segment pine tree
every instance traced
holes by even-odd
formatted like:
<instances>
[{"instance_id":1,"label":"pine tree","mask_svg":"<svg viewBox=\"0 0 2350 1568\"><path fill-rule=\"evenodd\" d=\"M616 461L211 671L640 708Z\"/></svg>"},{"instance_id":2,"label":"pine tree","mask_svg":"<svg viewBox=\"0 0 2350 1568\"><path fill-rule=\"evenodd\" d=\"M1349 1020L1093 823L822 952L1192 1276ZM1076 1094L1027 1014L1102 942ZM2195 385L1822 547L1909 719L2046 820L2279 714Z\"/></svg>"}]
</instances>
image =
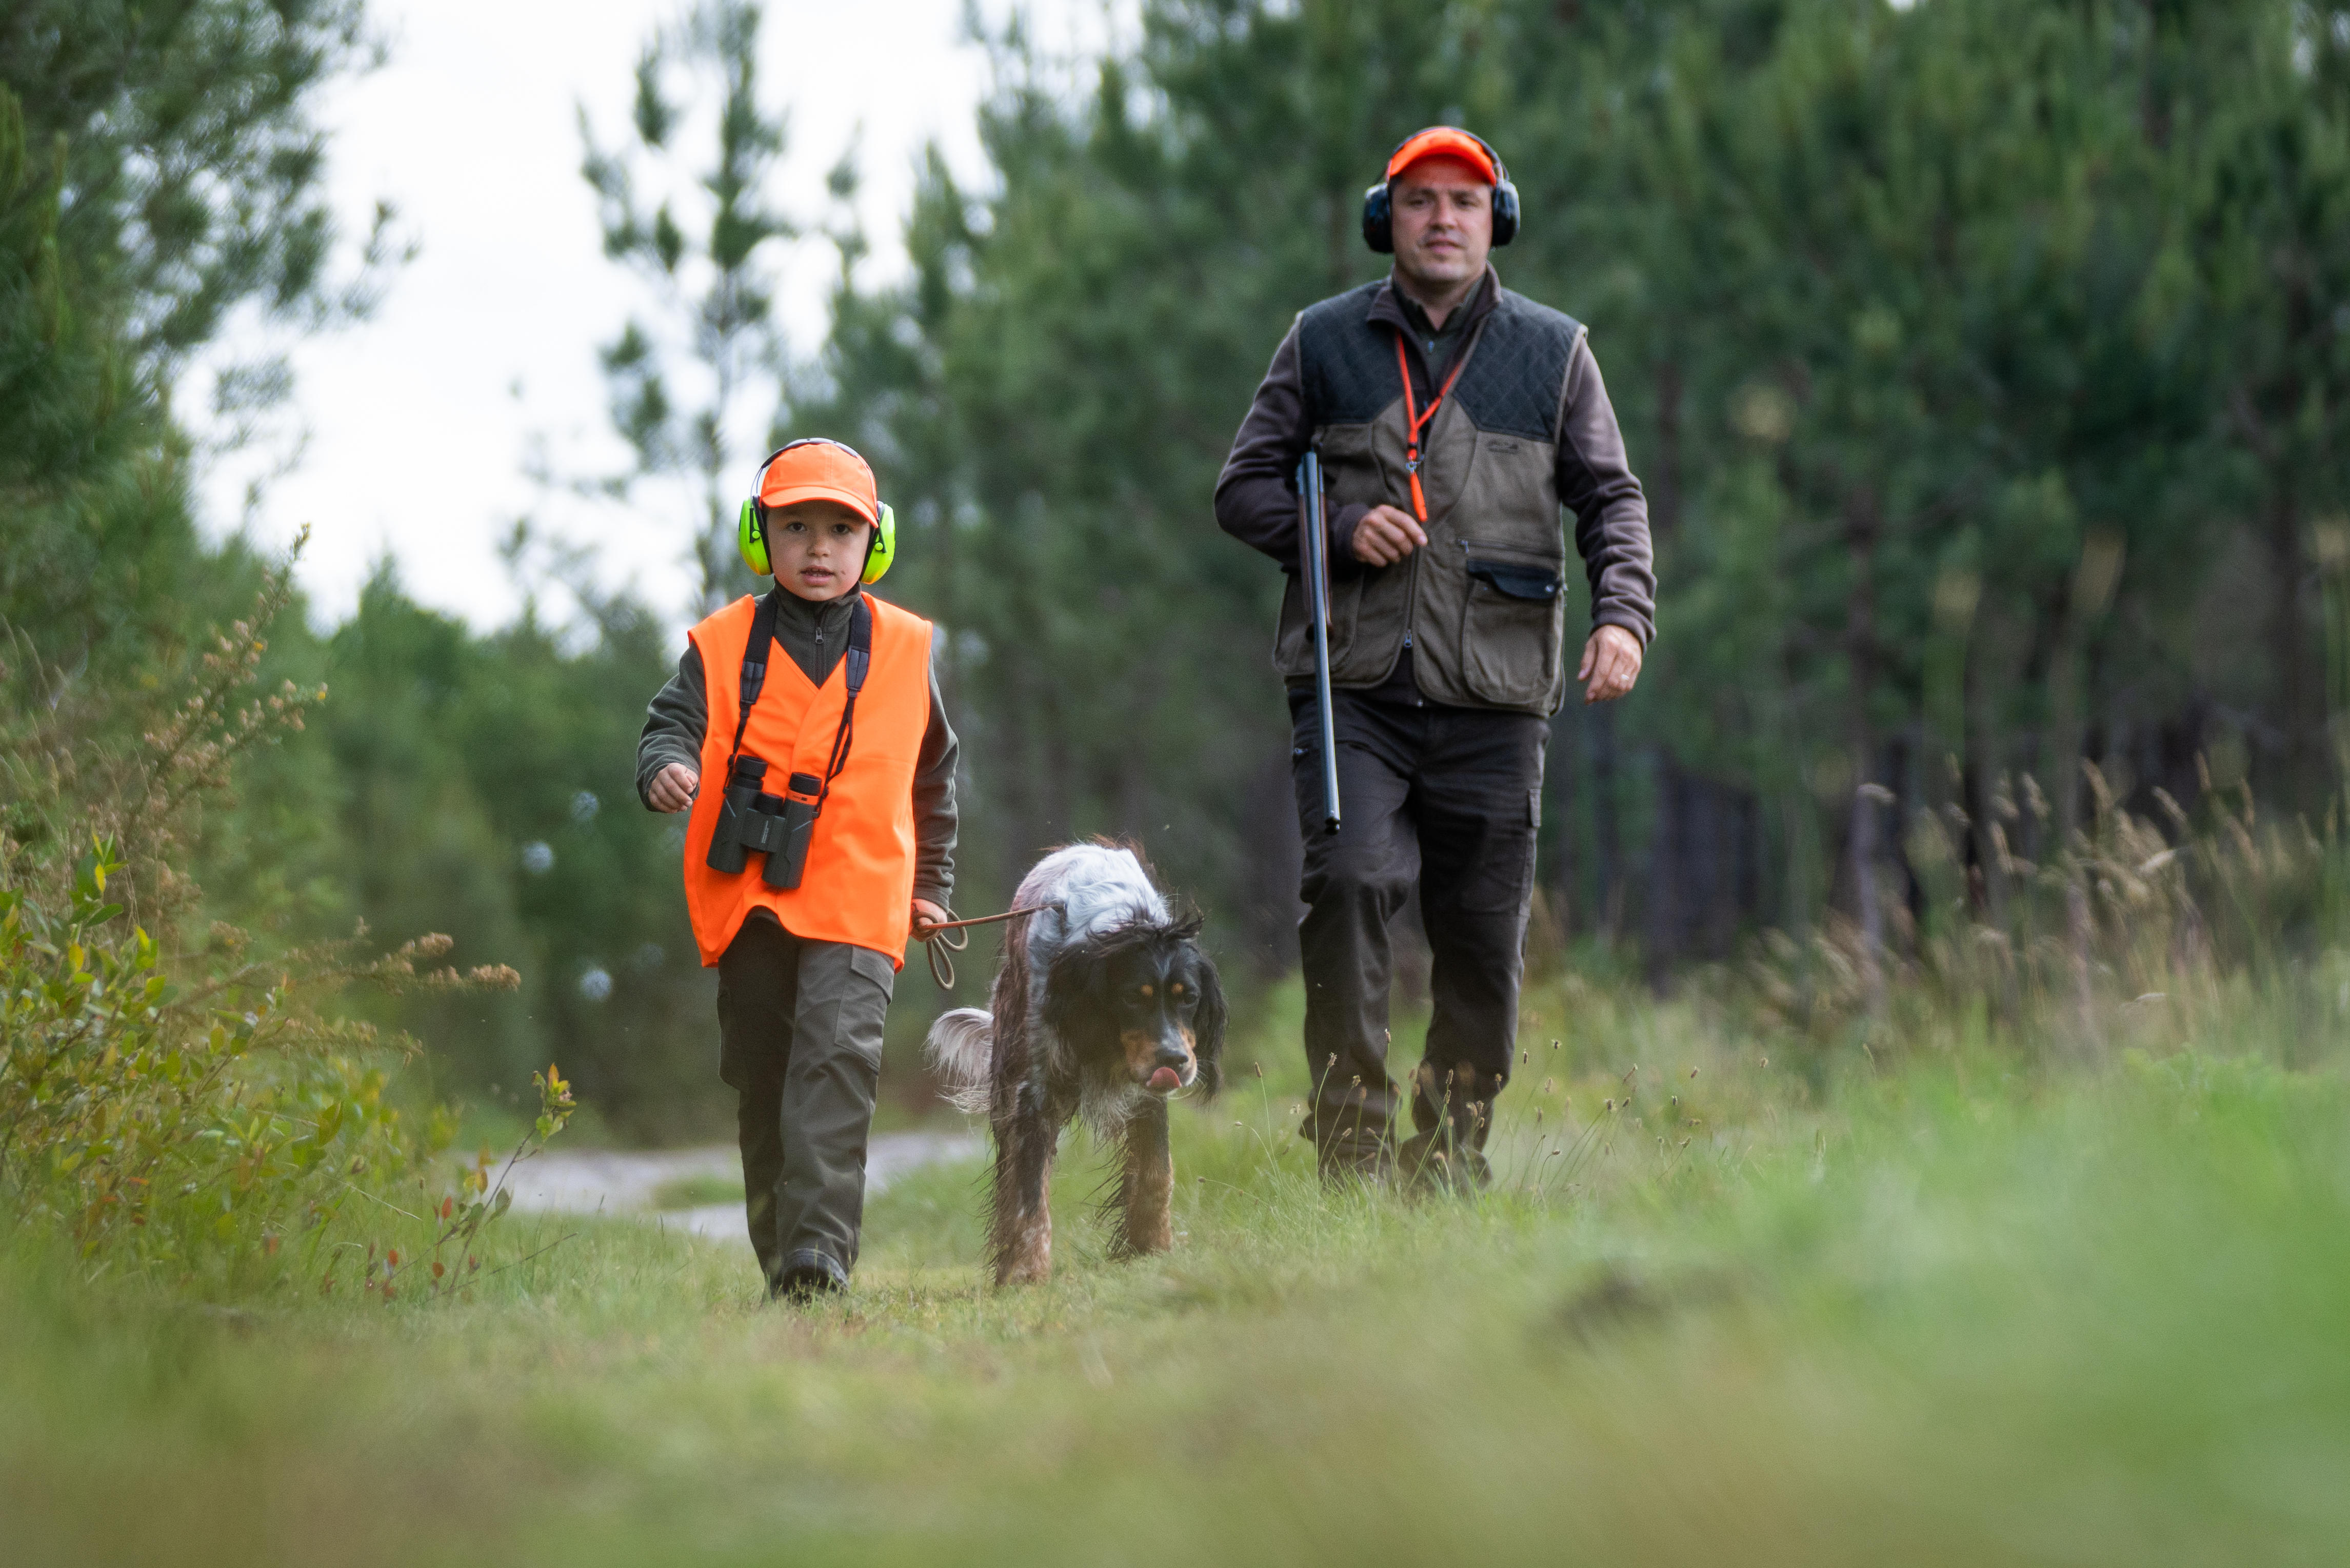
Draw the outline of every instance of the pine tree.
<instances>
[{"instance_id":1,"label":"pine tree","mask_svg":"<svg viewBox=\"0 0 2350 1568\"><path fill-rule=\"evenodd\" d=\"M599 199L606 255L625 265L650 286L662 315L652 326L633 317L603 352L615 425L635 451L636 473L612 481L609 490L625 494L633 477L676 476L698 484L700 511L691 552L698 571L698 614L712 611L749 587L734 542L736 507L754 459L737 449L744 409L780 396L783 347L774 315L777 245L795 235L795 226L772 204L767 187L785 146L785 116L762 103L755 58L762 8L744 0L704 0L679 25L656 33L638 62L630 140L622 150L599 148L582 109L583 174ZM684 109L713 80L718 88L714 159L692 175L690 193L673 143L689 119Z\"/></svg>"}]
</instances>

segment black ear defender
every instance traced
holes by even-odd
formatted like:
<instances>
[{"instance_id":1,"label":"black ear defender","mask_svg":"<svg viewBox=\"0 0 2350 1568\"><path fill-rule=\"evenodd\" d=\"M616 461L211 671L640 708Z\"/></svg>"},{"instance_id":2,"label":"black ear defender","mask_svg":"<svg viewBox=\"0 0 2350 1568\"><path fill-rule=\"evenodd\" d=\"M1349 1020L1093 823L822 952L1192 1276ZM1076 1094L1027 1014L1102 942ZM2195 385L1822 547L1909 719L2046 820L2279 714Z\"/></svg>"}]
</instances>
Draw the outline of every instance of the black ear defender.
<instances>
[{"instance_id":1,"label":"black ear defender","mask_svg":"<svg viewBox=\"0 0 2350 1568\"><path fill-rule=\"evenodd\" d=\"M1397 168L1394 159L1411 144L1433 130L1449 130L1475 143L1492 161L1495 175L1492 200L1492 245L1497 248L1510 244L1519 230L1521 215L1520 196L1497 152L1483 139L1456 128L1436 127L1417 131L1398 144L1390 155L1388 177L1368 188L1365 194L1361 225L1364 241L1373 253L1393 254L1392 187Z\"/></svg>"}]
</instances>

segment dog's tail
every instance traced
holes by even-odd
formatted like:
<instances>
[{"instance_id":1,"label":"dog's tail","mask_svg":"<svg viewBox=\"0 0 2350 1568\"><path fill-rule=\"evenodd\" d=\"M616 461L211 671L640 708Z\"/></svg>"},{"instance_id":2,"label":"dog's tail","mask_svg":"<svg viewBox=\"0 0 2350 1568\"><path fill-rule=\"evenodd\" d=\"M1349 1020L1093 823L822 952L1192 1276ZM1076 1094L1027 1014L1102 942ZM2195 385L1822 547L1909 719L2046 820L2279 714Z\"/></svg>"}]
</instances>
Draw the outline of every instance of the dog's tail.
<instances>
[{"instance_id":1,"label":"dog's tail","mask_svg":"<svg viewBox=\"0 0 2350 1568\"><path fill-rule=\"evenodd\" d=\"M984 1115L990 1108L993 1038L993 1019L988 1012L976 1008L960 1008L943 1013L933 1023L927 1036L925 1055L930 1067L941 1081L944 1098L967 1114Z\"/></svg>"}]
</instances>

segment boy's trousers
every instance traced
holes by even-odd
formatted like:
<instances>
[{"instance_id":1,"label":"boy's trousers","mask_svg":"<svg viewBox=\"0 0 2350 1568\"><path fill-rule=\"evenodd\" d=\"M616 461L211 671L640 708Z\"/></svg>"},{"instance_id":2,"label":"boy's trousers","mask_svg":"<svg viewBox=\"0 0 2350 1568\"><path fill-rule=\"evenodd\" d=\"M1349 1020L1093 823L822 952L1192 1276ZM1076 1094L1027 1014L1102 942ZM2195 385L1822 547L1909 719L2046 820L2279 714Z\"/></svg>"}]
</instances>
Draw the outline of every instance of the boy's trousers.
<instances>
[{"instance_id":1,"label":"boy's trousers","mask_svg":"<svg viewBox=\"0 0 2350 1568\"><path fill-rule=\"evenodd\" d=\"M771 1289L790 1271L816 1268L845 1281L858 1257L867 1151L895 967L879 952L847 944L802 940L760 911L746 919L720 961L721 1076L739 1095L738 1121L750 1237Z\"/></svg>"}]
</instances>

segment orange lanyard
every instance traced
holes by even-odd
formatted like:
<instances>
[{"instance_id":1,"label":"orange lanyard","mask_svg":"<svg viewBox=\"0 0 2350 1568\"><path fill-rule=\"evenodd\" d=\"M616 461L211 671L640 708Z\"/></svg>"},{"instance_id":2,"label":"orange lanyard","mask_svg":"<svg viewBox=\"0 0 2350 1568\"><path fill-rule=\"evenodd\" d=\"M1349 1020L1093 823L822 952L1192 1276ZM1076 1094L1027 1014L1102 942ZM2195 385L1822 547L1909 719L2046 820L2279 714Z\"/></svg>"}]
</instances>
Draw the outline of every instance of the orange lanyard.
<instances>
[{"instance_id":1,"label":"orange lanyard","mask_svg":"<svg viewBox=\"0 0 2350 1568\"><path fill-rule=\"evenodd\" d=\"M1419 476L1420 462L1419 432L1431 421L1465 366L1465 358L1459 355L1443 386L1424 413L1417 411L1402 331L1398 330L1396 343L1409 426L1407 440L1407 469L1416 517L1424 526L1429 519Z\"/></svg>"}]
</instances>

